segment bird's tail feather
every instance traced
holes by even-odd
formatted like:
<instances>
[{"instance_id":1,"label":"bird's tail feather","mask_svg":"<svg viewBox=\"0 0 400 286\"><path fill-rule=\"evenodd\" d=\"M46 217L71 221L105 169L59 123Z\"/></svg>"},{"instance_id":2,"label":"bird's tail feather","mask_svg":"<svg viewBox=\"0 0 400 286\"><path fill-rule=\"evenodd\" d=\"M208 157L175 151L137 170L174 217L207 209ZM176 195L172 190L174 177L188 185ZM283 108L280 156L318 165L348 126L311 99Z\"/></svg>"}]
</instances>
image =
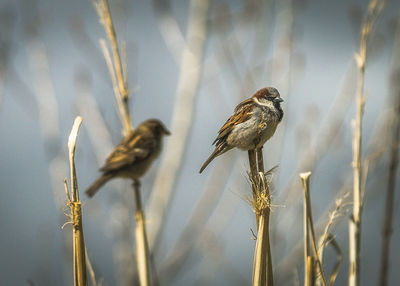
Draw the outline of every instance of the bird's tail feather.
<instances>
[{"instance_id":1,"label":"bird's tail feather","mask_svg":"<svg viewBox=\"0 0 400 286\"><path fill-rule=\"evenodd\" d=\"M86 193L89 197L93 197L98 190L107 182L114 176L108 174L104 174L94 181L86 191Z\"/></svg>"},{"instance_id":2,"label":"bird's tail feather","mask_svg":"<svg viewBox=\"0 0 400 286\"><path fill-rule=\"evenodd\" d=\"M219 148L217 147L214 151L205 162L202 166L199 172L200 173L204 172L203 171L209 164L214 158L222 154L231 149L232 148L225 148L227 147Z\"/></svg>"}]
</instances>

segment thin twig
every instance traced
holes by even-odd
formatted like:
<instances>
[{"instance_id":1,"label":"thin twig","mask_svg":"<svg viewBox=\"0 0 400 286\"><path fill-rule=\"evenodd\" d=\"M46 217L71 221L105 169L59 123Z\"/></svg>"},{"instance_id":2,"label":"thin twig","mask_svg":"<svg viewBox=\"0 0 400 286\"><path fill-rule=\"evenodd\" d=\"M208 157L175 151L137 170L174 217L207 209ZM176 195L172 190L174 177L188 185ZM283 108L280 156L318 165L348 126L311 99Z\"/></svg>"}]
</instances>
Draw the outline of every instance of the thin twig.
<instances>
[{"instance_id":1,"label":"thin twig","mask_svg":"<svg viewBox=\"0 0 400 286\"><path fill-rule=\"evenodd\" d=\"M85 246L85 255L86 263L89 274L90 279L93 286L97 286L98 285L96 279L95 273L91 262L88 255L87 249Z\"/></svg>"}]
</instances>

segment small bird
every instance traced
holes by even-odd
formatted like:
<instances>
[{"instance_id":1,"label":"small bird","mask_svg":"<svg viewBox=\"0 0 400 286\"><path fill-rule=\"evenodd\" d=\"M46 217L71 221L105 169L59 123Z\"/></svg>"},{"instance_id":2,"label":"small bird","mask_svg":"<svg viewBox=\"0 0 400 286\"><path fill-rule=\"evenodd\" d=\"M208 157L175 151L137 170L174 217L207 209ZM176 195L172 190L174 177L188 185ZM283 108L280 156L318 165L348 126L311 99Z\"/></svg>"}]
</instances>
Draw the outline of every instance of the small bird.
<instances>
[{"instance_id":1,"label":"small bird","mask_svg":"<svg viewBox=\"0 0 400 286\"><path fill-rule=\"evenodd\" d=\"M252 97L238 104L235 109L233 114L220 129L217 137L213 143L216 146L214 151L202 166L199 172L201 173L214 158L226 152L235 147L244 150L256 149L262 147L273 135L278 125L281 121L283 117L283 111L279 103L283 102L277 89L272 87L267 87L257 91Z\"/></svg>"},{"instance_id":2,"label":"small bird","mask_svg":"<svg viewBox=\"0 0 400 286\"><path fill-rule=\"evenodd\" d=\"M126 136L124 140L118 145L115 148L108 157L104 166L100 170L103 174L93 182L91 186L86 190L86 194L90 197L93 197L98 190L108 181L116 177L125 178L129 178L135 181L145 174L153 162L158 156L162 147L162 140L163 135L170 135L170 133L159 119L149 119L138 125L136 129Z\"/></svg>"}]
</instances>

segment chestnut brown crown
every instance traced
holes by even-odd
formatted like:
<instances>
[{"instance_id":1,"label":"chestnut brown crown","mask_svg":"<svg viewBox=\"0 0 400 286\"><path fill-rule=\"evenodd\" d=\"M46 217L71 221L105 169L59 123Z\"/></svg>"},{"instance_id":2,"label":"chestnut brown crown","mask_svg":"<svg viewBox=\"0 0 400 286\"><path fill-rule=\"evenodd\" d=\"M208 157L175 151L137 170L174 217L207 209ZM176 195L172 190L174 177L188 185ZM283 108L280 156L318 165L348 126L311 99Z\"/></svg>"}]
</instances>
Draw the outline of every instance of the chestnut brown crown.
<instances>
[{"instance_id":1,"label":"chestnut brown crown","mask_svg":"<svg viewBox=\"0 0 400 286\"><path fill-rule=\"evenodd\" d=\"M258 99L264 99L269 100L275 102L279 102L277 103L283 102L283 99L281 98L279 93L277 89L273 87L265 87L267 88L263 88L257 91L253 96L254 97Z\"/></svg>"}]
</instances>

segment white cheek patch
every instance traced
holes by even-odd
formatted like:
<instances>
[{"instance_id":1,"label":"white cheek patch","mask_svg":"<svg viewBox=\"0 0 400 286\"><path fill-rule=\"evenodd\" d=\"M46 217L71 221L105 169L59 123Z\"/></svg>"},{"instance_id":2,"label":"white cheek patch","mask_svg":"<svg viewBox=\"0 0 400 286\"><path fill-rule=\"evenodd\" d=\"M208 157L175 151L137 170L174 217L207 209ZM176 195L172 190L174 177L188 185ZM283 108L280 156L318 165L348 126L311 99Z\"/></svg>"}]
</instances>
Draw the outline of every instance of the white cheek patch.
<instances>
[{"instance_id":1,"label":"white cheek patch","mask_svg":"<svg viewBox=\"0 0 400 286\"><path fill-rule=\"evenodd\" d=\"M270 102L261 102L256 98L253 99L255 103L261 106L270 107L271 107L274 105Z\"/></svg>"}]
</instances>

